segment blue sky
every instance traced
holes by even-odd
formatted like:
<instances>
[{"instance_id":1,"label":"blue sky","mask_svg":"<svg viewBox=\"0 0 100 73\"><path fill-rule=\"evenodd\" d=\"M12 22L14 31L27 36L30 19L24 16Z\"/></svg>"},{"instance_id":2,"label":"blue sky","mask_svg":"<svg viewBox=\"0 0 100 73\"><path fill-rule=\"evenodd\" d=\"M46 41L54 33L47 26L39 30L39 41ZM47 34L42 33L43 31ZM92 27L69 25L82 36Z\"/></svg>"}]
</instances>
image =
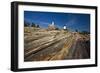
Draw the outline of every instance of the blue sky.
<instances>
[{"instance_id":1,"label":"blue sky","mask_svg":"<svg viewBox=\"0 0 100 73\"><path fill-rule=\"evenodd\" d=\"M64 25L66 25L68 29L72 30L73 31L77 29L79 31L86 31L90 32L90 14L86 14L72 13L63 13L49 12L43 12L29 11L24 11L24 20L30 23L32 23L32 22L39 25L41 28L47 28L48 26L48 25L52 23L53 20L56 26L57 27L61 29L62 29Z\"/></svg>"}]
</instances>

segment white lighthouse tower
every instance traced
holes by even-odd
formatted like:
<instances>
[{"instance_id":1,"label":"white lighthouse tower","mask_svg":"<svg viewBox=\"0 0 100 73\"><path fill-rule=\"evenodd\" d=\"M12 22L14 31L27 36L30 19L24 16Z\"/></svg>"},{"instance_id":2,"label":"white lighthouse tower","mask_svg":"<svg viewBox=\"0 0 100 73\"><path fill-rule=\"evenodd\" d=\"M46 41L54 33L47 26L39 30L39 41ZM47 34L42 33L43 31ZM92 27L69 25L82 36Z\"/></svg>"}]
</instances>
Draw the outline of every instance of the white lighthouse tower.
<instances>
[{"instance_id":1,"label":"white lighthouse tower","mask_svg":"<svg viewBox=\"0 0 100 73\"><path fill-rule=\"evenodd\" d=\"M55 24L53 20L52 22L48 27L49 30L55 30Z\"/></svg>"},{"instance_id":2,"label":"white lighthouse tower","mask_svg":"<svg viewBox=\"0 0 100 73\"><path fill-rule=\"evenodd\" d=\"M53 20L51 25L54 26L54 22Z\"/></svg>"}]
</instances>

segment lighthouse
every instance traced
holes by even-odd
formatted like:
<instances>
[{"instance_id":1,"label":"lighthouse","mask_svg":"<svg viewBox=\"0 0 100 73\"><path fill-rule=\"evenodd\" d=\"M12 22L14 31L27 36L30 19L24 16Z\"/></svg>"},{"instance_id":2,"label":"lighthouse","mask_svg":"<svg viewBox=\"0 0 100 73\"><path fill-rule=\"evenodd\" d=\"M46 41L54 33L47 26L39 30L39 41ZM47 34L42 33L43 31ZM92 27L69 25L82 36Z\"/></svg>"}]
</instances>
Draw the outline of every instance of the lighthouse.
<instances>
[{"instance_id":1,"label":"lighthouse","mask_svg":"<svg viewBox=\"0 0 100 73\"><path fill-rule=\"evenodd\" d=\"M54 22L53 20L51 25L54 26Z\"/></svg>"},{"instance_id":2,"label":"lighthouse","mask_svg":"<svg viewBox=\"0 0 100 73\"><path fill-rule=\"evenodd\" d=\"M51 24L49 24L48 29L51 30L55 30L56 28L55 29L55 24L53 20Z\"/></svg>"}]
</instances>

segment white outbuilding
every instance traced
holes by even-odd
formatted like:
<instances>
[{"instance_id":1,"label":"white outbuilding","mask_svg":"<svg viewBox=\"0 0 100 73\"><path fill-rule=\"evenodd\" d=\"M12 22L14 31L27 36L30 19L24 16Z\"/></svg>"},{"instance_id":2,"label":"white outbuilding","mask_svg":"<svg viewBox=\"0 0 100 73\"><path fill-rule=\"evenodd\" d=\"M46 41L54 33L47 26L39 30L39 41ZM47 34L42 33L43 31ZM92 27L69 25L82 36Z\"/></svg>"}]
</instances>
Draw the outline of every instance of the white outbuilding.
<instances>
[{"instance_id":1,"label":"white outbuilding","mask_svg":"<svg viewBox=\"0 0 100 73\"><path fill-rule=\"evenodd\" d=\"M62 28L65 30L68 28L65 26Z\"/></svg>"}]
</instances>

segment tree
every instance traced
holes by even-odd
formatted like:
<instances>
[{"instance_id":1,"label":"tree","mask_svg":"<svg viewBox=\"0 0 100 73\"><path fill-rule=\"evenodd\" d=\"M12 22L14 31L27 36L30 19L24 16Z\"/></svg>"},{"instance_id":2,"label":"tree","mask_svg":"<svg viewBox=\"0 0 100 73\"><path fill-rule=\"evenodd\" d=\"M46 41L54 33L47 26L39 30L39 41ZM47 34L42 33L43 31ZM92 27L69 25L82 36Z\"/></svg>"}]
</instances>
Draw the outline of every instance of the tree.
<instances>
[{"instance_id":1,"label":"tree","mask_svg":"<svg viewBox=\"0 0 100 73\"><path fill-rule=\"evenodd\" d=\"M83 31L80 33L85 34L91 34L87 31Z\"/></svg>"},{"instance_id":2,"label":"tree","mask_svg":"<svg viewBox=\"0 0 100 73\"><path fill-rule=\"evenodd\" d=\"M38 25L35 27L40 28L40 26Z\"/></svg>"},{"instance_id":3,"label":"tree","mask_svg":"<svg viewBox=\"0 0 100 73\"><path fill-rule=\"evenodd\" d=\"M56 26L56 30L59 30L58 26L57 28Z\"/></svg>"},{"instance_id":4,"label":"tree","mask_svg":"<svg viewBox=\"0 0 100 73\"><path fill-rule=\"evenodd\" d=\"M32 22L31 28L32 27L36 27L35 23Z\"/></svg>"},{"instance_id":5,"label":"tree","mask_svg":"<svg viewBox=\"0 0 100 73\"><path fill-rule=\"evenodd\" d=\"M78 32L77 28L75 31Z\"/></svg>"}]
</instances>

